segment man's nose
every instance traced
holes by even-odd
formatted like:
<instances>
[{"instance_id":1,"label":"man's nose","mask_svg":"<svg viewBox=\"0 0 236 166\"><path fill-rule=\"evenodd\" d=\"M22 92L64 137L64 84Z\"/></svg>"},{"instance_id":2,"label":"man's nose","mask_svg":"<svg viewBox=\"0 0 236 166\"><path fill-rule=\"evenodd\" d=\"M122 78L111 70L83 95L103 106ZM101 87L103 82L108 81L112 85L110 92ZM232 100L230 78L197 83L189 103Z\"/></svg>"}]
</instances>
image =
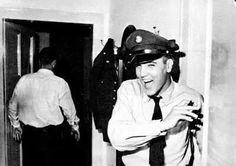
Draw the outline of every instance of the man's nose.
<instances>
[{"instance_id":1,"label":"man's nose","mask_svg":"<svg viewBox=\"0 0 236 166\"><path fill-rule=\"evenodd\" d=\"M140 67L140 75L141 77L145 77L147 74L147 69L145 65L141 64Z\"/></svg>"}]
</instances>

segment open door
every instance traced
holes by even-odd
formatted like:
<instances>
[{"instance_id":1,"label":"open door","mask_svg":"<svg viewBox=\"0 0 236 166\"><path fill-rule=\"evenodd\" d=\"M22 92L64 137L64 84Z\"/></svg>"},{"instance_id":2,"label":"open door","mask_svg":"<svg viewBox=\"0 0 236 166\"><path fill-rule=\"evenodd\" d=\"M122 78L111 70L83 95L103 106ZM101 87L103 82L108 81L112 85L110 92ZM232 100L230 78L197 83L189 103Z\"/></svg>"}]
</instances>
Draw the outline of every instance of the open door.
<instances>
[{"instance_id":1,"label":"open door","mask_svg":"<svg viewBox=\"0 0 236 166\"><path fill-rule=\"evenodd\" d=\"M89 80L89 76L92 64L92 27L86 27L85 29L76 27L71 27L67 26L65 27L61 26L55 33L55 31L50 34L50 46L56 48L59 56L56 67L55 74L65 79L68 83L70 87L72 95L73 100L77 111L77 114L80 119L80 131L81 137L79 142L75 142L74 138L69 136L66 141L66 147L65 151L67 152L67 161L66 165L73 166L91 166L92 162L92 115L89 109L89 102L90 98L89 89L90 84Z\"/></svg>"},{"instance_id":2,"label":"open door","mask_svg":"<svg viewBox=\"0 0 236 166\"><path fill-rule=\"evenodd\" d=\"M55 72L55 74L65 79L68 83L72 92L72 96L80 121L80 125L81 139L79 143L75 142L71 136L68 136L68 149L65 150L69 156L65 156L69 162L65 165L74 166L80 165L85 166L91 166L92 162L92 115L89 109L89 102L90 98L89 89L89 76L92 65L92 47L93 27L92 25L82 24L35 21L24 20L6 19L3 21L4 27L4 42L5 46L4 65L4 75L5 121L5 136L6 143L5 147L6 151L5 153L8 165L9 166L17 166L22 165L22 160L20 144L15 142L12 137L12 130L7 117L7 106L15 86L19 78L24 74L37 71L39 67L37 55L41 48L48 46L55 47L59 56Z\"/></svg>"},{"instance_id":3,"label":"open door","mask_svg":"<svg viewBox=\"0 0 236 166\"><path fill-rule=\"evenodd\" d=\"M17 166L21 165L21 151L20 144L14 141L12 137L12 129L9 122L7 115L7 107L15 86L19 78L23 75L27 73L33 72L35 68L37 68L38 63L34 63L36 60L34 56L37 50L38 46L38 37L36 33L32 30L28 28L15 24L6 19L3 20L4 28L4 36L5 34L4 43L5 47L4 66L4 83L5 105L5 126L6 152L7 162L6 160L8 166Z\"/></svg>"}]
</instances>

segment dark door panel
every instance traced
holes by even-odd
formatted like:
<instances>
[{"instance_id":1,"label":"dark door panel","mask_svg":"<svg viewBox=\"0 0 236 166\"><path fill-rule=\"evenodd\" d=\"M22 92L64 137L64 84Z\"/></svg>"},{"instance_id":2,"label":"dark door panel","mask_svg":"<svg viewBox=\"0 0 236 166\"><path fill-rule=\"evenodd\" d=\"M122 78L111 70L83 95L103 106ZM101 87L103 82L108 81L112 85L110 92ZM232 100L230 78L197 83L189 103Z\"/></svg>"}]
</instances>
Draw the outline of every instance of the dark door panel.
<instances>
[{"instance_id":1,"label":"dark door panel","mask_svg":"<svg viewBox=\"0 0 236 166\"><path fill-rule=\"evenodd\" d=\"M4 91L5 97L5 112L7 109L8 103L13 92L15 86L20 77L25 74L30 72L30 66L34 64L30 63L30 52L34 57L37 44L38 36L34 31L29 28L21 26L11 22L9 19L4 20L5 37L4 41L5 47L4 69L5 93ZM5 124L6 138L7 148L6 153L8 166L19 166L21 161L20 156L20 144L14 141L12 137L12 129L10 125L9 121L7 117L7 113L6 111ZM30 39L32 43L30 45ZM29 48L33 46L35 48Z\"/></svg>"},{"instance_id":2,"label":"dark door panel","mask_svg":"<svg viewBox=\"0 0 236 166\"><path fill-rule=\"evenodd\" d=\"M66 31L68 30L61 29L61 31L51 33L50 42L51 47L55 47L58 52L59 58L57 64L55 74L63 78L67 81L69 85L71 90L72 96L78 115L80 119L80 126L81 138L79 143L74 142L72 138L69 135L66 147L71 147L67 149L68 153L68 165L73 166L81 165L82 166L91 166L92 150L92 117L91 113L89 109L89 98L90 100L89 91L89 75L92 64L92 33L87 33L93 31L87 30L88 32L79 31L78 29L69 28L70 32Z\"/></svg>"}]
</instances>

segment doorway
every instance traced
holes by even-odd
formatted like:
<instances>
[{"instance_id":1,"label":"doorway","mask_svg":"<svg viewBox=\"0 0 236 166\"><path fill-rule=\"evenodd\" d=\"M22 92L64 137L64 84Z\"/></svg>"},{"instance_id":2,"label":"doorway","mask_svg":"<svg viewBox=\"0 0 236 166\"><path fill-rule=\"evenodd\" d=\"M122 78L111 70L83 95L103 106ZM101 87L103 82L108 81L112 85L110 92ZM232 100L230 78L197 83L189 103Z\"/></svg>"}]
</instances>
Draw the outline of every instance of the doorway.
<instances>
[{"instance_id":1,"label":"doorway","mask_svg":"<svg viewBox=\"0 0 236 166\"><path fill-rule=\"evenodd\" d=\"M55 74L65 79L68 83L72 92L72 96L80 121L81 140L77 144L68 133L67 141L68 145L66 150L68 155L68 161L67 165L75 166L79 165L86 166L90 166L92 158L92 116L89 110L89 101L90 97L89 90L89 75L92 64L92 50L93 24L64 23L60 22L52 22L28 20L4 19L5 33L5 45L6 49L5 56L4 75L5 83L5 105L7 105L15 85L20 76L28 73L37 71L39 67L37 61L37 53L44 47L50 46L56 48L59 57L55 72ZM6 119L5 127L6 129L7 157L8 165L13 166L17 166L21 164L20 147L12 139L9 123Z\"/></svg>"}]
</instances>

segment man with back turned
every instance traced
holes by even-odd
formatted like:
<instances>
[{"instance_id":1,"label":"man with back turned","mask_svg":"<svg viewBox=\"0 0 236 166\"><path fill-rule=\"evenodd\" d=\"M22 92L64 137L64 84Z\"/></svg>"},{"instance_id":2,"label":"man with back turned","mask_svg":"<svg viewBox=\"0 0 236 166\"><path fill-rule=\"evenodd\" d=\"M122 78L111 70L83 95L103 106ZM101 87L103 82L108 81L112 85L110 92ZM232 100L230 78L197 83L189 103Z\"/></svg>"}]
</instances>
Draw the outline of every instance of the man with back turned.
<instances>
[{"instance_id":1,"label":"man with back turned","mask_svg":"<svg viewBox=\"0 0 236 166\"><path fill-rule=\"evenodd\" d=\"M76 115L75 107L71 95L70 89L66 81L59 77L54 75L53 70L56 64L56 53L51 47L46 47L40 52L39 56L41 68L36 72L22 76L16 85L11 99L9 103L9 109L8 114L13 130L13 136L16 141L22 141L23 157L23 166L58 166L62 165L63 153L63 142L63 124L64 118L65 116L71 127L71 131L77 141L79 141L80 136L79 127L79 119Z\"/></svg>"}]
</instances>

